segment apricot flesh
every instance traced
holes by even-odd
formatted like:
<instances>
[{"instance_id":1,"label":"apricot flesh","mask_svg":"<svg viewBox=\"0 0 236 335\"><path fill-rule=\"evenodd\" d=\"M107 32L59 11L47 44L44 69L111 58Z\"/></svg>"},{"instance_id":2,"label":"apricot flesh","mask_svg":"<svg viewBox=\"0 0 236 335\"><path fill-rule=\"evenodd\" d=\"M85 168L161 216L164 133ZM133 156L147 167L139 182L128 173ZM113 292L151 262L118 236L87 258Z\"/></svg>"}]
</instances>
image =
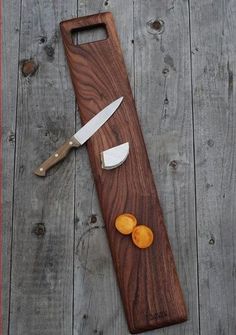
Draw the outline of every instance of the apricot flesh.
<instances>
[{"instance_id":1,"label":"apricot flesh","mask_svg":"<svg viewBox=\"0 0 236 335\"><path fill-rule=\"evenodd\" d=\"M136 220L135 216L129 213L125 213L121 215L120 215L116 218L115 225L117 230L121 233L125 235L127 235L131 234L134 228L137 224L137 220Z\"/></svg>"},{"instance_id":2,"label":"apricot flesh","mask_svg":"<svg viewBox=\"0 0 236 335\"><path fill-rule=\"evenodd\" d=\"M133 243L138 247L143 249L144 248L148 248L153 242L153 234L152 230L148 227L144 225L138 225L133 229L132 236Z\"/></svg>"}]
</instances>

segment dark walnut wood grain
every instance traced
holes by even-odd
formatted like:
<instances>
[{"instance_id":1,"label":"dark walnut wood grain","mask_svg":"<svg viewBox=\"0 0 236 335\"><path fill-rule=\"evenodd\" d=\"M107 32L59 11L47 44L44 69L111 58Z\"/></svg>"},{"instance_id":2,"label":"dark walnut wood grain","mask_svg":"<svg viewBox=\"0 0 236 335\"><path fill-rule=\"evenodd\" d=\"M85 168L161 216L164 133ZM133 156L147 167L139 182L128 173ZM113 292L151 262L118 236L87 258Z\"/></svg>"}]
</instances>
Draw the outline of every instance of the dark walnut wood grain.
<instances>
[{"instance_id":1,"label":"dark walnut wood grain","mask_svg":"<svg viewBox=\"0 0 236 335\"><path fill-rule=\"evenodd\" d=\"M162 327L181 322L187 320L187 313L170 246L148 158L122 54L111 12L84 17L62 22L61 29L67 59L81 117L82 123L86 123L103 107L119 97L124 95L124 99L119 109L113 116L87 143L87 147L108 237L109 242L130 332L135 333L151 329ZM116 216L125 212L133 213L137 218L139 223L145 224L154 231L154 242L150 248L141 250L132 243L131 238L120 234L115 228L114 224ZM100 153L104 150L125 142L130 142L130 153L125 163L117 169L108 171L101 168ZM105 23L108 36L106 40L73 46L71 32L76 29Z\"/></svg>"}]
</instances>

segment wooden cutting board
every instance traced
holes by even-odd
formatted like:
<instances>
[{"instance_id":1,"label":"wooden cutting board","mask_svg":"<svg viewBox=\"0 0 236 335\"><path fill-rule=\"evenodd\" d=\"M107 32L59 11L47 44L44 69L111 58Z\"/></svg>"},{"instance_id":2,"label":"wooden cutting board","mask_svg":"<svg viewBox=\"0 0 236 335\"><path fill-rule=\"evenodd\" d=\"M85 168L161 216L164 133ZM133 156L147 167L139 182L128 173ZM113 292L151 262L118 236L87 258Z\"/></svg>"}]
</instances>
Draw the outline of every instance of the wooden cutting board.
<instances>
[{"instance_id":1,"label":"wooden cutting board","mask_svg":"<svg viewBox=\"0 0 236 335\"><path fill-rule=\"evenodd\" d=\"M119 109L100 130L95 133L87 143L88 151L110 247L130 333L136 333L185 321L187 317L186 309L174 262L173 256L165 227L157 193L136 111L120 45L111 13L102 13L94 15L78 18L62 22L60 26L66 55L83 125L103 108L122 95L124 99ZM125 212L132 213L136 216L139 223L144 224L151 228L154 233L154 243L148 249L139 249L133 244L130 236L121 235L115 228L114 222L117 216ZM114 170L102 170L101 165L100 153L104 150L128 141L130 145L130 153L125 163ZM78 45L73 45L72 34L76 29L84 29L101 25L106 28L108 37L104 40Z\"/></svg>"}]
</instances>

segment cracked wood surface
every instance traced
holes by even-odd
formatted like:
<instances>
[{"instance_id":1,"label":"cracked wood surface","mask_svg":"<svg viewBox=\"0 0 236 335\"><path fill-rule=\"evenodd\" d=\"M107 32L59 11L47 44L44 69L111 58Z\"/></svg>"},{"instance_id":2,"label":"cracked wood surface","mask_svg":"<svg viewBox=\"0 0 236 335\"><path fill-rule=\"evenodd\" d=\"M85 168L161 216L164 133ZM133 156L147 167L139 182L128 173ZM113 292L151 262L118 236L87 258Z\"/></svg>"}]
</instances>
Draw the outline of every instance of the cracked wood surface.
<instances>
[{"instance_id":1,"label":"cracked wood surface","mask_svg":"<svg viewBox=\"0 0 236 335\"><path fill-rule=\"evenodd\" d=\"M235 3L204 0L197 1L113 0L99 1L86 0L65 2L61 1L3 1L3 225L4 325L3 334L18 335L88 334L123 335L128 332L97 197L85 147L72 154L43 180L33 175L34 168L80 127L80 120L75 110L74 95L63 50L59 28L60 21L101 11L111 11L114 16L139 116L179 275L189 312L189 320L185 323L149 332L147 334L189 335L201 334L232 335L236 329L235 255L235 154L235 87L234 83L235 65Z\"/></svg>"}]
</instances>

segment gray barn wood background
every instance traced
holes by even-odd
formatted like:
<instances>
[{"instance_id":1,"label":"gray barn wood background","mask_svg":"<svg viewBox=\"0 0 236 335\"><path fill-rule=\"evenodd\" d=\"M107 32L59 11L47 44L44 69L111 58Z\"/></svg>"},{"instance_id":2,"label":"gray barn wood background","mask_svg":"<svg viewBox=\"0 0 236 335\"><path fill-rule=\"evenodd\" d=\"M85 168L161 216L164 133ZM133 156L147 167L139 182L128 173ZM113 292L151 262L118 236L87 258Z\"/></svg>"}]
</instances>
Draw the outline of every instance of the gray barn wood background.
<instances>
[{"instance_id":1,"label":"gray barn wood background","mask_svg":"<svg viewBox=\"0 0 236 335\"><path fill-rule=\"evenodd\" d=\"M3 302L4 312L4 334L15 335L124 335L128 333L96 194L85 147L73 153L59 166L52 170L47 178L41 179L33 175L34 168L77 129L80 124L59 30L59 22L74 17L110 10L114 15L133 92L174 255L189 312L189 322L147 333L165 335L236 335L236 157L235 152L236 144L235 77L236 69L236 2L232 0L72 0L68 1L36 0L3 0L3 166L3 230L4 246L3 250L4 288Z\"/></svg>"}]
</instances>

